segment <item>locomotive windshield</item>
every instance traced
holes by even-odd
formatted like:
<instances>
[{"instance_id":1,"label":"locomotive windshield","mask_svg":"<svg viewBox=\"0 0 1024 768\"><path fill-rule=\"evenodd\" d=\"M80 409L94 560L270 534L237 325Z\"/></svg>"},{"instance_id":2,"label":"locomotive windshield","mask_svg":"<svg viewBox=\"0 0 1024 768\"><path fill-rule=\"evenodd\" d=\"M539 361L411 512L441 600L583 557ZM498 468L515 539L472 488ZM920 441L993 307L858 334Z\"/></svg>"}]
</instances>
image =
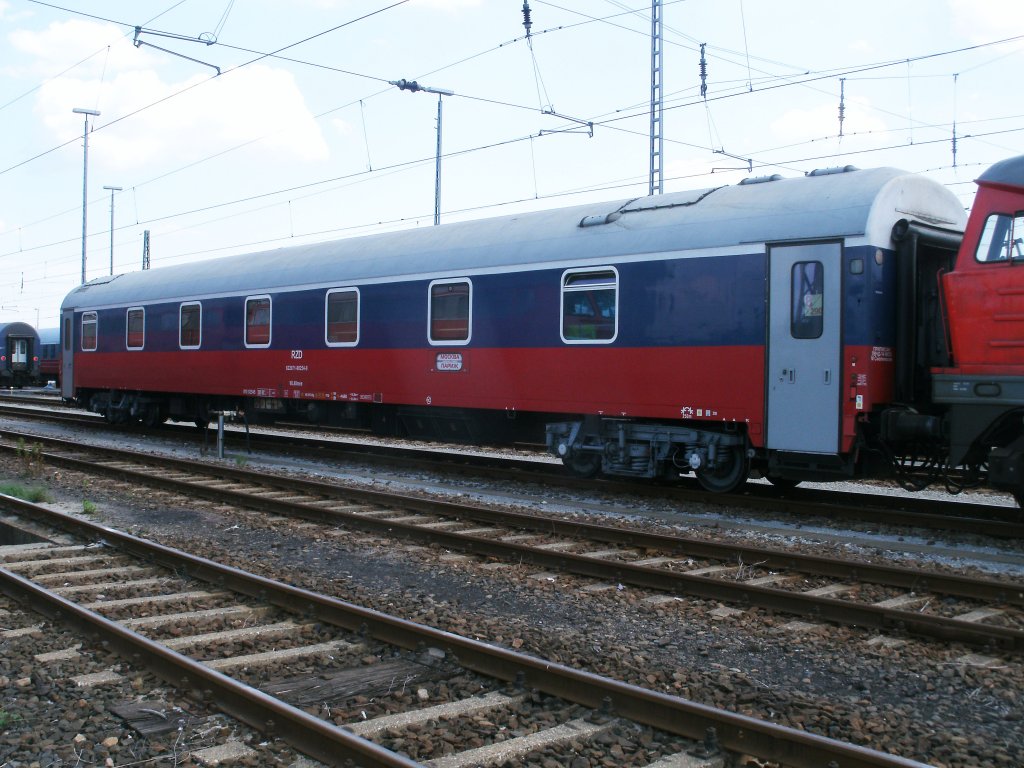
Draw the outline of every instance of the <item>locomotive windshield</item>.
<instances>
[{"instance_id":1,"label":"locomotive windshield","mask_svg":"<svg viewBox=\"0 0 1024 768\"><path fill-rule=\"evenodd\" d=\"M1024 213L1018 212L1015 217L1005 214L993 214L988 217L976 251L975 257L978 262L1020 261L1024 259Z\"/></svg>"}]
</instances>

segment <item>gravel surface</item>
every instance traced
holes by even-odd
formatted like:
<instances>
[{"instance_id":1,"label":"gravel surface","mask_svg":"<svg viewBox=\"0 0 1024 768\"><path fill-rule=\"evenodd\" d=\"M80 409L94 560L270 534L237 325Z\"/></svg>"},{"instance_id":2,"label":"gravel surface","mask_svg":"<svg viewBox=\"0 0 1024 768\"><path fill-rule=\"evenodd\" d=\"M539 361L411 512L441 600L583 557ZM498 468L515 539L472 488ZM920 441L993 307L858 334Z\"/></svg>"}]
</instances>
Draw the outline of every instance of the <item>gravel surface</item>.
<instances>
[{"instance_id":1,"label":"gravel surface","mask_svg":"<svg viewBox=\"0 0 1024 768\"><path fill-rule=\"evenodd\" d=\"M45 469L28 478L23 461L1 458L0 477L48 487L54 501L81 512L83 498L97 506L91 518L266 575L287 577L293 583L387 612L704 703L897 754L937 766L1024 766L1024 711L1019 697L1024 676L1018 656L908 639L897 643L873 642L871 632L826 625L791 628L792 618L756 608L733 614L711 602L690 600L648 604L649 593L631 588L585 591L594 582L569 576L531 578L534 569L521 566L491 569L477 560L450 559L440 549L412 547L360 534L334 536L326 529L270 520L119 483ZM820 553L826 548L878 562L916 563L950 572L980 571L1021 584L1024 579L1019 544L950 541L947 554L933 548L926 557L903 550L898 535L874 537L865 548L863 532L802 531L795 525L791 534L755 534L796 550ZM610 513L651 526L670 522L708 538L743 538L749 511L734 519L723 509L666 510L662 505L636 502L624 511L621 500L588 500L566 493L535 490L546 497L536 506L572 514ZM382 469L316 467L315 472L386 487L418 487L431 493L515 499L518 506L527 506L518 490L440 478L395 476ZM5 703L17 701L24 692L8 682L1 686ZM285 458L279 465L294 472L300 467ZM194 447L177 445L176 453L195 454ZM127 440L142 447L144 439L134 434ZM679 522L684 514L703 523Z\"/></svg>"}]
</instances>

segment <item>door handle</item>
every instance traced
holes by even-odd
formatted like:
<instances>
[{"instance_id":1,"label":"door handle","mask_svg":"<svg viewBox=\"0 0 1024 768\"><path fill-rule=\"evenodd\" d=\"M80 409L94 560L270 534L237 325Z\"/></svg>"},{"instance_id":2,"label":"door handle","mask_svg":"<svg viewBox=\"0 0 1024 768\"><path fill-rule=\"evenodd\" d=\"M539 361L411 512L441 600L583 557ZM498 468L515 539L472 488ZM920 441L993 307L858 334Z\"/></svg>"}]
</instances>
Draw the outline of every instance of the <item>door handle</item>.
<instances>
[{"instance_id":1,"label":"door handle","mask_svg":"<svg viewBox=\"0 0 1024 768\"><path fill-rule=\"evenodd\" d=\"M825 369L824 372L823 382L826 386L831 384L831 369Z\"/></svg>"}]
</instances>

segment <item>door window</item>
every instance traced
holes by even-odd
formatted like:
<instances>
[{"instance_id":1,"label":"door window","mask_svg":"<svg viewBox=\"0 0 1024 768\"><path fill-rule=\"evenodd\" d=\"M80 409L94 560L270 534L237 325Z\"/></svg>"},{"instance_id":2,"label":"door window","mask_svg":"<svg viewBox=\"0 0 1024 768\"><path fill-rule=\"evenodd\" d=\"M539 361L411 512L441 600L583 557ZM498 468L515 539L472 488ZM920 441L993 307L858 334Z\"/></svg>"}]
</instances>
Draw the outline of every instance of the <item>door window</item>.
<instances>
[{"instance_id":1,"label":"door window","mask_svg":"<svg viewBox=\"0 0 1024 768\"><path fill-rule=\"evenodd\" d=\"M803 261L794 263L791 272L791 334L794 339L819 339L823 332L823 299L824 283L823 264L818 261Z\"/></svg>"}]
</instances>

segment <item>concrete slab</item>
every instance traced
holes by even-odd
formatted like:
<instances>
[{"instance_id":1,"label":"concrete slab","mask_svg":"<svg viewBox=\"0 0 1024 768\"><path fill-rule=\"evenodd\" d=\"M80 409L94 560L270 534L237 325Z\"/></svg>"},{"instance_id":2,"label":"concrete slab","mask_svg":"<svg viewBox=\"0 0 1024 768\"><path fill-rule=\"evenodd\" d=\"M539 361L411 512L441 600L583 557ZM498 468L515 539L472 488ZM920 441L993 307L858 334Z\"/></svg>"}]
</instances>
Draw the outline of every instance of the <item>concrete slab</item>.
<instances>
[{"instance_id":1,"label":"concrete slab","mask_svg":"<svg viewBox=\"0 0 1024 768\"><path fill-rule=\"evenodd\" d=\"M616 721L600 724L595 724L579 719L543 731L428 761L423 764L435 768L469 768L484 765L499 765L506 761L513 760L533 751L580 739L589 739L615 726Z\"/></svg>"},{"instance_id":2,"label":"concrete slab","mask_svg":"<svg viewBox=\"0 0 1024 768\"><path fill-rule=\"evenodd\" d=\"M357 735L368 738L378 734L432 721L447 720L497 709L503 706L512 705L524 700L525 696L510 697L497 692L491 692L483 696L464 699L417 710L379 717L369 720L343 726Z\"/></svg>"},{"instance_id":3,"label":"concrete slab","mask_svg":"<svg viewBox=\"0 0 1024 768\"><path fill-rule=\"evenodd\" d=\"M256 756L257 753L252 749L241 742L235 741L230 741L224 744L196 751L190 753L191 758L203 765L217 766Z\"/></svg>"},{"instance_id":4,"label":"concrete slab","mask_svg":"<svg viewBox=\"0 0 1024 768\"><path fill-rule=\"evenodd\" d=\"M39 663L45 664L54 662L72 660L80 657L79 649L81 648L81 644L77 644L69 648L51 652L35 655L34 660Z\"/></svg>"},{"instance_id":5,"label":"concrete slab","mask_svg":"<svg viewBox=\"0 0 1024 768\"><path fill-rule=\"evenodd\" d=\"M336 652L350 652L360 646L339 640L329 642L233 657L205 661L203 665L219 671L247 666L268 666L276 663Z\"/></svg>"},{"instance_id":6,"label":"concrete slab","mask_svg":"<svg viewBox=\"0 0 1024 768\"><path fill-rule=\"evenodd\" d=\"M124 676L117 673L112 670L105 670L105 671L73 677L70 679L76 686L84 688L95 687L117 683L124 680Z\"/></svg>"}]
</instances>

